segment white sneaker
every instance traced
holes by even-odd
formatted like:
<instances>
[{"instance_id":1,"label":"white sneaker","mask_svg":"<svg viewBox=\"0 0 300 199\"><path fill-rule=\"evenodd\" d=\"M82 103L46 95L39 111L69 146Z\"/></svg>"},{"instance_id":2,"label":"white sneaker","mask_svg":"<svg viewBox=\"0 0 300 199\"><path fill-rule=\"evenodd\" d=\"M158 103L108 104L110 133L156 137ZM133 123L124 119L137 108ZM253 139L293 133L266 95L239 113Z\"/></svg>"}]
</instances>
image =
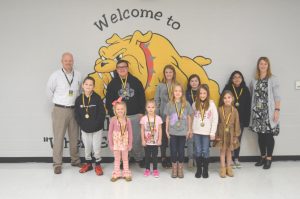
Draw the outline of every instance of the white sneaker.
<instances>
[{"instance_id":1,"label":"white sneaker","mask_svg":"<svg viewBox=\"0 0 300 199\"><path fill-rule=\"evenodd\" d=\"M239 169L243 167L242 166L238 160L235 160L234 163L235 167Z\"/></svg>"}]
</instances>

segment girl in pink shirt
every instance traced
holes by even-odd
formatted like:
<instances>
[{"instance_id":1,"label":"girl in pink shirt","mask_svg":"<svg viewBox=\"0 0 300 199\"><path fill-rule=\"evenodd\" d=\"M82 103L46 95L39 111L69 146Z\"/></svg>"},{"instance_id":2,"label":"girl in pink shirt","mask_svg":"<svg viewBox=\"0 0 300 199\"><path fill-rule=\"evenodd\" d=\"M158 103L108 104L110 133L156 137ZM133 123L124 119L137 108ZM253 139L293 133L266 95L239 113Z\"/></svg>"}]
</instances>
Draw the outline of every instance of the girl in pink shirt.
<instances>
[{"instance_id":1,"label":"girl in pink shirt","mask_svg":"<svg viewBox=\"0 0 300 199\"><path fill-rule=\"evenodd\" d=\"M122 177L127 181L132 181L131 172L129 169L128 153L132 148L132 127L130 119L126 117L126 104L120 100L114 101L114 110L115 116L111 118L109 128L108 136L110 149L113 151L114 157L114 170L112 176L111 181L114 182L120 178L121 178L120 164L121 158L123 162L123 173Z\"/></svg>"}]
</instances>

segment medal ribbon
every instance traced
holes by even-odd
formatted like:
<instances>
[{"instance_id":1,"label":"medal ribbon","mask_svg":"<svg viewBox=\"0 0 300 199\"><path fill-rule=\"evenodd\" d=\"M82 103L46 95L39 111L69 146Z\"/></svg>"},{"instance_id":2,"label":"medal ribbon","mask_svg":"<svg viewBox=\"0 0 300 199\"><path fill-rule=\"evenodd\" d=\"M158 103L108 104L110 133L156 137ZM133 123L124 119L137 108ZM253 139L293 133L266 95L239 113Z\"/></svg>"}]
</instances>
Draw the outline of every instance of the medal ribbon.
<instances>
[{"instance_id":1,"label":"medal ribbon","mask_svg":"<svg viewBox=\"0 0 300 199\"><path fill-rule=\"evenodd\" d=\"M225 126L228 127L228 124L231 117L233 111L233 107L231 107L231 111L228 116L226 120L226 118L224 108L224 106L222 106L223 117L225 121Z\"/></svg>"},{"instance_id":2,"label":"medal ribbon","mask_svg":"<svg viewBox=\"0 0 300 199\"><path fill-rule=\"evenodd\" d=\"M166 84L168 94L168 98L170 101L172 90L172 84L170 88L169 87L167 83Z\"/></svg>"},{"instance_id":3,"label":"medal ribbon","mask_svg":"<svg viewBox=\"0 0 300 199\"><path fill-rule=\"evenodd\" d=\"M120 79L122 83L122 88L125 89L126 89L127 79L128 76L127 75L124 82L123 80L120 76Z\"/></svg>"},{"instance_id":4,"label":"medal ribbon","mask_svg":"<svg viewBox=\"0 0 300 199\"><path fill-rule=\"evenodd\" d=\"M204 120L205 108L205 104L203 103L204 104L200 104L200 113L202 124Z\"/></svg>"},{"instance_id":5,"label":"medal ribbon","mask_svg":"<svg viewBox=\"0 0 300 199\"><path fill-rule=\"evenodd\" d=\"M241 89L239 94L238 96L235 88L233 84L232 83L232 88L233 88L236 99L237 103L238 102L239 98L241 95L243 91L243 88Z\"/></svg>"},{"instance_id":6,"label":"medal ribbon","mask_svg":"<svg viewBox=\"0 0 300 199\"><path fill-rule=\"evenodd\" d=\"M63 72L68 83L71 88L71 84L72 85L74 78L74 69L72 73L72 78L70 82L66 74L62 68L62 72Z\"/></svg>"},{"instance_id":7,"label":"medal ribbon","mask_svg":"<svg viewBox=\"0 0 300 199\"><path fill-rule=\"evenodd\" d=\"M86 114L88 114L88 110L91 98L92 92L91 94L88 98L88 103L86 107L85 102L84 95L85 95L83 92L82 97L82 102L84 107L86 111Z\"/></svg>"},{"instance_id":8,"label":"medal ribbon","mask_svg":"<svg viewBox=\"0 0 300 199\"><path fill-rule=\"evenodd\" d=\"M150 128L151 134L152 139L154 137L154 133L155 125L156 116L154 114L154 122L152 127L150 121L148 114L147 113L148 124Z\"/></svg>"},{"instance_id":9,"label":"medal ribbon","mask_svg":"<svg viewBox=\"0 0 300 199\"><path fill-rule=\"evenodd\" d=\"M193 93L193 90L191 88L191 97L194 104L195 101L195 97Z\"/></svg>"},{"instance_id":10,"label":"medal ribbon","mask_svg":"<svg viewBox=\"0 0 300 199\"><path fill-rule=\"evenodd\" d=\"M177 103L175 101L175 107L178 118L179 121L181 118L182 113L183 115L184 109L182 105L181 106L180 111L178 111Z\"/></svg>"},{"instance_id":11,"label":"medal ribbon","mask_svg":"<svg viewBox=\"0 0 300 199\"><path fill-rule=\"evenodd\" d=\"M120 119L117 117L118 122L120 127L121 133L121 134L123 137L127 128L127 121L124 127L123 129L122 126Z\"/></svg>"}]
</instances>

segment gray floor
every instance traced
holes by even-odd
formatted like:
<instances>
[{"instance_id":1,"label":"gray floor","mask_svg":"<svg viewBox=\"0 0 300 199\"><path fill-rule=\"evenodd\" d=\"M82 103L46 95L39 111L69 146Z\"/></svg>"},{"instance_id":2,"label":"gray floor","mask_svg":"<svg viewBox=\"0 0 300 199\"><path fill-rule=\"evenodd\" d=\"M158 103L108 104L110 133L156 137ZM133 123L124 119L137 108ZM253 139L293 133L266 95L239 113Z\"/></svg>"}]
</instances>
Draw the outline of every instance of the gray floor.
<instances>
[{"instance_id":1,"label":"gray floor","mask_svg":"<svg viewBox=\"0 0 300 199\"><path fill-rule=\"evenodd\" d=\"M156 199L211 198L228 198L232 199L237 198L242 199L247 198L256 199L260 198L269 199L300 199L300 161L285 161L283 162L273 162L271 170L264 170L260 167L254 167L252 163L242 163L243 168L234 170L236 176L232 178L228 177L224 179L220 178L218 174L219 163L214 163L210 164L210 177L207 179L198 179L194 178L195 169L190 170L185 168L185 179L172 179L170 176L170 170L160 169L160 178L148 177L143 177L143 169L138 168L138 166L133 164L131 168L133 172L133 182L127 182L120 180L114 183L110 182L111 173L113 168L113 164L103 164L105 175L100 177L95 175L94 170L84 174L79 173L77 168L71 167L70 164L64 164L62 175L54 175L51 164L45 163L32 163L0 164L0 199L25 199L29 198L50 199L62 198L67 199L103 199L107 198L142 199L147 198Z\"/></svg>"}]
</instances>

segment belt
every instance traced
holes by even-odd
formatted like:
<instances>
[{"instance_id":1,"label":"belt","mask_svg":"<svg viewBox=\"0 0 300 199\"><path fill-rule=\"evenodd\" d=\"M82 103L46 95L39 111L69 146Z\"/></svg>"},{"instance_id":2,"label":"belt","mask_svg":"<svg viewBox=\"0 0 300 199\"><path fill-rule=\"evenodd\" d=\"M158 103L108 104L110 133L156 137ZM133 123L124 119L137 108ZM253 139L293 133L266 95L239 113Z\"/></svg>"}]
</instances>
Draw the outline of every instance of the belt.
<instances>
[{"instance_id":1,"label":"belt","mask_svg":"<svg viewBox=\"0 0 300 199\"><path fill-rule=\"evenodd\" d=\"M56 104L55 105L56 107L67 108L73 109L75 106L67 106Z\"/></svg>"}]
</instances>

